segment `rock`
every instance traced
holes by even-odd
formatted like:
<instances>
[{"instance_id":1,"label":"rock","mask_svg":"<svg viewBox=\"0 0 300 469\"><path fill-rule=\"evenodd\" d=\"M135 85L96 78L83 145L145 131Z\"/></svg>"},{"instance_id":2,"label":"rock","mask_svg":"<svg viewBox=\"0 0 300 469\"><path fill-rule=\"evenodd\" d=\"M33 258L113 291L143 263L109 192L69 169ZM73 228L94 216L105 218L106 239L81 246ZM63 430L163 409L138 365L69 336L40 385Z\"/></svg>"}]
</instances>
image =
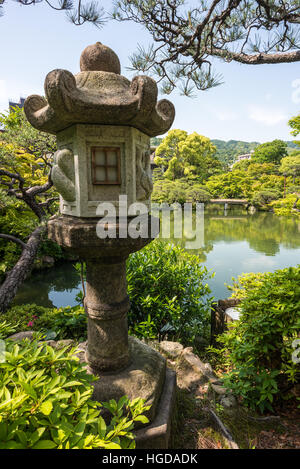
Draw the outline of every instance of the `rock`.
<instances>
[{"instance_id":1,"label":"rock","mask_svg":"<svg viewBox=\"0 0 300 469\"><path fill-rule=\"evenodd\" d=\"M182 345L179 343L165 340L165 341L160 342L158 345L160 352L164 354L169 358L176 358L181 354L184 349Z\"/></svg>"},{"instance_id":2,"label":"rock","mask_svg":"<svg viewBox=\"0 0 300 469\"><path fill-rule=\"evenodd\" d=\"M24 331L16 333L12 335L7 338L8 339L15 341L20 341L24 339L25 339L33 340L34 331L30 330L28 331Z\"/></svg>"},{"instance_id":3,"label":"rock","mask_svg":"<svg viewBox=\"0 0 300 469\"><path fill-rule=\"evenodd\" d=\"M215 384L211 384L212 387L215 392L220 395L225 395L227 393L227 389L225 387Z\"/></svg>"},{"instance_id":4,"label":"rock","mask_svg":"<svg viewBox=\"0 0 300 469\"><path fill-rule=\"evenodd\" d=\"M235 397L233 396L223 396L220 401L220 404L225 408L229 408L236 407L237 405L237 401Z\"/></svg>"},{"instance_id":5,"label":"rock","mask_svg":"<svg viewBox=\"0 0 300 469\"><path fill-rule=\"evenodd\" d=\"M256 207L251 205L248 207L248 213L253 214L256 212Z\"/></svg>"},{"instance_id":6,"label":"rock","mask_svg":"<svg viewBox=\"0 0 300 469\"><path fill-rule=\"evenodd\" d=\"M215 381L218 379L214 372L213 371L209 363L203 363L199 358L199 357L194 354L193 351L192 347L188 347L183 350L183 351L181 355L182 358L192 369L193 367L194 371L200 373L206 377L208 381Z\"/></svg>"},{"instance_id":7,"label":"rock","mask_svg":"<svg viewBox=\"0 0 300 469\"><path fill-rule=\"evenodd\" d=\"M213 382L217 381L217 376L213 372L209 364L203 363L193 352L192 347L188 347L183 350L178 359L178 365L176 370L178 378L178 382L180 386L191 391L196 389L204 384L208 382Z\"/></svg>"},{"instance_id":8,"label":"rock","mask_svg":"<svg viewBox=\"0 0 300 469\"><path fill-rule=\"evenodd\" d=\"M70 349L75 346L75 341L71 339L66 339L62 340L57 340L59 341L51 340L45 341L46 344L54 348L55 349L60 349L66 347L67 345L69 350Z\"/></svg>"}]
</instances>

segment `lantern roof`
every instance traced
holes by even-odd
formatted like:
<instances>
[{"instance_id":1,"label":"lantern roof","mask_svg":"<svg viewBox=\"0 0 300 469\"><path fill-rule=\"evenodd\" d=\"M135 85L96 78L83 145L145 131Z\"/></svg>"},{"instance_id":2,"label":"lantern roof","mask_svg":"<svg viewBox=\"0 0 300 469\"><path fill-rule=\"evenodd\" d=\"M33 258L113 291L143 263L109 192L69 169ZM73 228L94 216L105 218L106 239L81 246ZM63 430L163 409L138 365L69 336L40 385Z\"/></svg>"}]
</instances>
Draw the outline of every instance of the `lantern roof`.
<instances>
[{"instance_id":1,"label":"lantern roof","mask_svg":"<svg viewBox=\"0 0 300 469\"><path fill-rule=\"evenodd\" d=\"M132 126L152 137L162 134L169 130L174 120L175 114L175 108L169 100L164 99L157 101L158 90L155 80L148 76L136 76L131 81L120 74L121 70L118 56L108 47L99 42L89 46L82 52L80 59L80 73L74 75L69 71L62 69L53 70L46 76L44 86L46 97L32 95L27 98L24 105L24 110L27 118L32 125L39 130L55 134L74 124L99 124Z\"/></svg>"}]
</instances>

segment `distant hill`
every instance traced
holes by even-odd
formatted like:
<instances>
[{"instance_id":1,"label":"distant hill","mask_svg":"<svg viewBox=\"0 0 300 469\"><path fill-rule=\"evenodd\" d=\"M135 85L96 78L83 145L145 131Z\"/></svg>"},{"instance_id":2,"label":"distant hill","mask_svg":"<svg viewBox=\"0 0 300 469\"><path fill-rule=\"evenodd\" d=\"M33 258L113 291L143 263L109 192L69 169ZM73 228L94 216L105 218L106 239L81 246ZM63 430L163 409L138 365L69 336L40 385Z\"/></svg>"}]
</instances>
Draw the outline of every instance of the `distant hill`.
<instances>
[{"instance_id":1,"label":"distant hill","mask_svg":"<svg viewBox=\"0 0 300 469\"><path fill-rule=\"evenodd\" d=\"M212 143L216 146L217 149L216 156L221 162L227 165L232 164L239 155L250 153L250 151L255 149L260 143L258 142L249 142L233 140L226 141L215 139L211 139Z\"/></svg>"},{"instance_id":2,"label":"distant hill","mask_svg":"<svg viewBox=\"0 0 300 469\"><path fill-rule=\"evenodd\" d=\"M226 141L215 139L211 139L212 143L216 146L217 149L216 156L221 162L227 165L231 165L236 159L240 155L249 153L257 147L261 143L257 142L249 142L232 140ZM300 147L292 141L286 141L288 149L288 153Z\"/></svg>"},{"instance_id":3,"label":"distant hill","mask_svg":"<svg viewBox=\"0 0 300 469\"><path fill-rule=\"evenodd\" d=\"M257 147L261 142L249 142L233 140L226 141L217 139L212 139L211 142L216 146L217 150L215 156L223 163L227 165L231 165L236 159L240 155L249 153ZM291 141L287 141L288 153L295 149L299 148L299 146ZM159 137L151 138L151 146L158 146L163 139Z\"/></svg>"}]
</instances>

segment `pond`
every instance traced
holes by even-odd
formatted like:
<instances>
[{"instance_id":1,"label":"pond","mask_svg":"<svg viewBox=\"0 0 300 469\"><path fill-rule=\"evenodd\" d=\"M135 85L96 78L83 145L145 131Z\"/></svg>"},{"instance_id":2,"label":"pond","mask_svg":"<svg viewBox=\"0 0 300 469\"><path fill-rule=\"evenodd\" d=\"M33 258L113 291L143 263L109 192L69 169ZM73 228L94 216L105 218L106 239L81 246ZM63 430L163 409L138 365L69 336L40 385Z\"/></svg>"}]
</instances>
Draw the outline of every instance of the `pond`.
<instances>
[{"instance_id":1,"label":"pond","mask_svg":"<svg viewBox=\"0 0 300 469\"><path fill-rule=\"evenodd\" d=\"M209 269L215 272L215 277L208 282L216 299L223 299L231 295L224 283L231 284L232 278L247 272L265 272L296 265L300 262L300 220L295 218L277 217L271 213L261 212L250 215L243 209L237 207L233 209L224 211L220 206L206 209L203 217L204 229L204 246L190 252L198 254L200 261ZM72 306L76 304L75 296L81 289L81 281L71 262L66 262L57 265L53 268L33 274L20 289L14 303L19 304L35 303L42 306L57 307ZM172 239L171 241L185 246L185 239Z\"/></svg>"}]
</instances>

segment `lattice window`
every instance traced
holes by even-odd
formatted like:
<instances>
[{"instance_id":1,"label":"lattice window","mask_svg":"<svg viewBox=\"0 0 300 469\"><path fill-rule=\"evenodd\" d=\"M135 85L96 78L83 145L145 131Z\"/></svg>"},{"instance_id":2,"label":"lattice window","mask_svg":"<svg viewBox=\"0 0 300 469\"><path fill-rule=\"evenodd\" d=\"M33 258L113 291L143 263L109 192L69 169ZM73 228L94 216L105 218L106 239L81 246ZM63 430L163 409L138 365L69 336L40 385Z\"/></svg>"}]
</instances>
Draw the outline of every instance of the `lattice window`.
<instances>
[{"instance_id":1,"label":"lattice window","mask_svg":"<svg viewBox=\"0 0 300 469\"><path fill-rule=\"evenodd\" d=\"M93 184L121 184L120 175L120 147L91 147L92 159L92 180Z\"/></svg>"}]
</instances>

